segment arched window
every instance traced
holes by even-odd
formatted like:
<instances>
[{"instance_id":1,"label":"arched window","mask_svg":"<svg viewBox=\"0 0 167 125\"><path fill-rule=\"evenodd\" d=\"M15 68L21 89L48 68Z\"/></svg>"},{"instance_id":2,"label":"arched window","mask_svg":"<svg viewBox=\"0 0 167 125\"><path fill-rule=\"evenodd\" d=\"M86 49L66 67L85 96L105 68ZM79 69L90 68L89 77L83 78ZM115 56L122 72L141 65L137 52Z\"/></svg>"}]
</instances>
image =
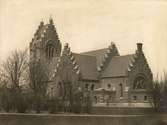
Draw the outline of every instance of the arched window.
<instances>
[{"instance_id":1,"label":"arched window","mask_svg":"<svg viewBox=\"0 0 167 125\"><path fill-rule=\"evenodd\" d=\"M57 87L59 91L59 97L63 96L63 90L61 82L59 82L57 86Z\"/></svg>"},{"instance_id":2,"label":"arched window","mask_svg":"<svg viewBox=\"0 0 167 125\"><path fill-rule=\"evenodd\" d=\"M145 81L146 81L144 77L140 76L136 78L133 85L133 89L145 89Z\"/></svg>"},{"instance_id":3,"label":"arched window","mask_svg":"<svg viewBox=\"0 0 167 125\"><path fill-rule=\"evenodd\" d=\"M91 85L91 89L93 92L94 88L94 84Z\"/></svg>"},{"instance_id":4,"label":"arched window","mask_svg":"<svg viewBox=\"0 0 167 125\"><path fill-rule=\"evenodd\" d=\"M94 98L95 104L96 104L98 100L97 101L97 96L94 96Z\"/></svg>"},{"instance_id":5,"label":"arched window","mask_svg":"<svg viewBox=\"0 0 167 125\"><path fill-rule=\"evenodd\" d=\"M111 88L111 84L107 84L107 88L110 89Z\"/></svg>"},{"instance_id":6,"label":"arched window","mask_svg":"<svg viewBox=\"0 0 167 125\"><path fill-rule=\"evenodd\" d=\"M50 98L52 99L54 95L54 88L52 86L50 89Z\"/></svg>"},{"instance_id":7,"label":"arched window","mask_svg":"<svg viewBox=\"0 0 167 125\"><path fill-rule=\"evenodd\" d=\"M120 90L120 97L123 97L123 87L122 83L119 84Z\"/></svg>"},{"instance_id":8,"label":"arched window","mask_svg":"<svg viewBox=\"0 0 167 125\"><path fill-rule=\"evenodd\" d=\"M144 101L147 101L147 96L144 96Z\"/></svg>"},{"instance_id":9,"label":"arched window","mask_svg":"<svg viewBox=\"0 0 167 125\"><path fill-rule=\"evenodd\" d=\"M53 57L54 52L54 48L52 44L48 44L46 48L46 57L50 59Z\"/></svg>"},{"instance_id":10,"label":"arched window","mask_svg":"<svg viewBox=\"0 0 167 125\"><path fill-rule=\"evenodd\" d=\"M85 85L85 89L88 89L89 88L89 84L87 82Z\"/></svg>"},{"instance_id":11,"label":"arched window","mask_svg":"<svg viewBox=\"0 0 167 125\"><path fill-rule=\"evenodd\" d=\"M133 96L133 100L136 101L137 100L137 96Z\"/></svg>"}]
</instances>

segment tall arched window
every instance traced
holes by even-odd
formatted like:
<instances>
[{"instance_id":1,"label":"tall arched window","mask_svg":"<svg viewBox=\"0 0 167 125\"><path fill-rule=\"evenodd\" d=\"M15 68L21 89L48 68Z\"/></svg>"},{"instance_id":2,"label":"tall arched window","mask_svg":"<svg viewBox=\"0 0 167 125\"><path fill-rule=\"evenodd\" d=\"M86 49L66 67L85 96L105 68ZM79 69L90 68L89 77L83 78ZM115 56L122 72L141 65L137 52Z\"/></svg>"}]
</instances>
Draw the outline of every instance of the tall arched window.
<instances>
[{"instance_id":1,"label":"tall arched window","mask_svg":"<svg viewBox=\"0 0 167 125\"><path fill-rule=\"evenodd\" d=\"M59 96L59 97L63 96L63 90L61 82L59 82L57 86L59 93L58 92Z\"/></svg>"},{"instance_id":2,"label":"tall arched window","mask_svg":"<svg viewBox=\"0 0 167 125\"><path fill-rule=\"evenodd\" d=\"M89 89L89 84L87 82L85 85L85 89Z\"/></svg>"},{"instance_id":3,"label":"tall arched window","mask_svg":"<svg viewBox=\"0 0 167 125\"><path fill-rule=\"evenodd\" d=\"M94 84L91 85L91 89L93 92L94 88Z\"/></svg>"},{"instance_id":4,"label":"tall arched window","mask_svg":"<svg viewBox=\"0 0 167 125\"><path fill-rule=\"evenodd\" d=\"M123 97L123 87L122 83L119 84L120 90L120 97Z\"/></svg>"},{"instance_id":5,"label":"tall arched window","mask_svg":"<svg viewBox=\"0 0 167 125\"><path fill-rule=\"evenodd\" d=\"M54 52L54 48L52 44L48 44L46 48L46 57L50 59L53 57Z\"/></svg>"}]
</instances>

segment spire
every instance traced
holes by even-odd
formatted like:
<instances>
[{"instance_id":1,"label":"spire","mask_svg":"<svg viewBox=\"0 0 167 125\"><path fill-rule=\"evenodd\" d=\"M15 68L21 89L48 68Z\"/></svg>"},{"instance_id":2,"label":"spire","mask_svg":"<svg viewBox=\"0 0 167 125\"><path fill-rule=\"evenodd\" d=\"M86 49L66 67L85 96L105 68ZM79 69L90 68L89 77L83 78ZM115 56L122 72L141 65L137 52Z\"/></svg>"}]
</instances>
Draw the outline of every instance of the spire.
<instances>
[{"instance_id":1,"label":"spire","mask_svg":"<svg viewBox=\"0 0 167 125\"><path fill-rule=\"evenodd\" d=\"M44 26L44 24L43 20L41 20L40 25L40 27Z\"/></svg>"},{"instance_id":2,"label":"spire","mask_svg":"<svg viewBox=\"0 0 167 125\"><path fill-rule=\"evenodd\" d=\"M50 14L49 22L52 26L53 23L53 20L51 15Z\"/></svg>"}]
</instances>

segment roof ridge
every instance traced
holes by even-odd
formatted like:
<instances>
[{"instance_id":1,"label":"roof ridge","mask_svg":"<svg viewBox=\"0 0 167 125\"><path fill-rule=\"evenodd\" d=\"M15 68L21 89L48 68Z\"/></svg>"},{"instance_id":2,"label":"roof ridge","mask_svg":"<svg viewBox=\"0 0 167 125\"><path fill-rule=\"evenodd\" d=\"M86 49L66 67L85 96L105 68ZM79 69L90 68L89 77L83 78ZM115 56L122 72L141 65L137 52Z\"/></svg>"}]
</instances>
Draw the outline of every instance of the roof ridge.
<instances>
[{"instance_id":1,"label":"roof ridge","mask_svg":"<svg viewBox=\"0 0 167 125\"><path fill-rule=\"evenodd\" d=\"M95 52L101 50L105 50L106 49L107 50L109 48L102 48L100 49L92 50L84 52L79 53L82 54L84 54L92 52Z\"/></svg>"},{"instance_id":2,"label":"roof ridge","mask_svg":"<svg viewBox=\"0 0 167 125\"><path fill-rule=\"evenodd\" d=\"M72 53L78 55L91 57L96 58L95 56L91 55L84 54L80 53Z\"/></svg>"},{"instance_id":3,"label":"roof ridge","mask_svg":"<svg viewBox=\"0 0 167 125\"><path fill-rule=\"evenodd\" d=\"M134 56L136 54L128 54L124 55L117 55L112 57L118 57L116 58L123 57L130 56Z\"/></svg>"}]
</instances>

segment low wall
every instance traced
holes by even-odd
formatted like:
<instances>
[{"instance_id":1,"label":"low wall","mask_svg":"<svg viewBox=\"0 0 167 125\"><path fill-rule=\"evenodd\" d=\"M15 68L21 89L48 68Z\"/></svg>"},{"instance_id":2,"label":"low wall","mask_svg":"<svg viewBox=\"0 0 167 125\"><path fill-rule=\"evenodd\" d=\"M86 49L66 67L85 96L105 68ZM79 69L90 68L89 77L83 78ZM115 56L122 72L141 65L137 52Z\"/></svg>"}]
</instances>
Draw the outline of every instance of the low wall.
<instances>
[{"instance_id":1,"label":"low wall","mask_svg":"<svg viewBox=\"0 0 167 125\"><path fill-rule=\"evenodd\" d=\"M165 122L163 122L167 116L147 115L105 115L58 115L38 114L40 115L32 114L0 114L0 125L167 125Z\"/></svg>"},{"instance_id":2,"label":"low wall","mask_svg":"<svg viewBox=\"0 0 167 125\"><path fill-rule=\"evenodd\" d=\"M92 107L91 112L93 114L109 115L117 115L121 114L128 115L135 115L148 114L152 114L156 113L154 111L154 109L150 108L129 108L131 107L127 108L129 107L124 108L118 107Z\"/></svg>"}]
</instances>

